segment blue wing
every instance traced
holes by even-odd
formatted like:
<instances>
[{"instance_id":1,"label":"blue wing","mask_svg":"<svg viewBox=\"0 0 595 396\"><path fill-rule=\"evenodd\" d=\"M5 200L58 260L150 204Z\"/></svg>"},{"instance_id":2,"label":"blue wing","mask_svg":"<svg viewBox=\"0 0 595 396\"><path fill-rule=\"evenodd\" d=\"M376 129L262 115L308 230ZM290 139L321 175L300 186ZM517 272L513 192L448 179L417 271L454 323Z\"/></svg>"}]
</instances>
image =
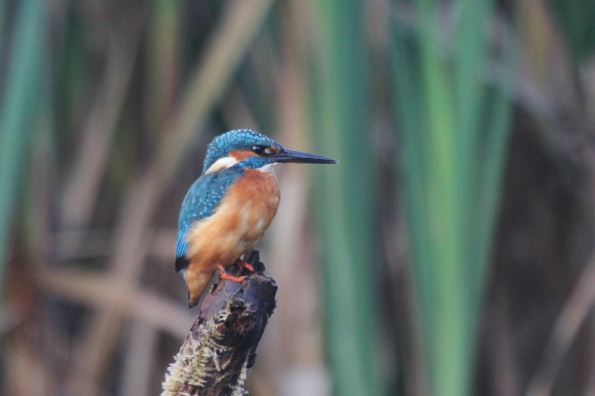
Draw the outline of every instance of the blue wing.
<instances>
[{"instance_id":1,"label":"blue wing","mask_svg":"<svg viewBox=\"0 0 595 396\"><path fill-rule=\"evenodd\" d=\"M188 261L185 255L188 248L188 244L186 240L186 235L194 223L213 214L230 185L234 183L244 172L240 166L234 166L222 171L209 174L202 176L193 183L185 197L181 208L179 220L179 229L176 247L176 271L180 271L188 265Z\"/></svg>"}]
</instances>

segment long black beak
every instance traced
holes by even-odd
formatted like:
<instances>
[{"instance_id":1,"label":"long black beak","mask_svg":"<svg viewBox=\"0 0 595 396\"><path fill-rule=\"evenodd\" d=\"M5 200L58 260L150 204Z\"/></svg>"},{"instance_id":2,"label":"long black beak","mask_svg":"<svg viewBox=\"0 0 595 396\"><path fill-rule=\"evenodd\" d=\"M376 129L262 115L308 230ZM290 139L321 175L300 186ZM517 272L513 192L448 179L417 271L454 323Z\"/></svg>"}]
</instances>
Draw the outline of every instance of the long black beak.
<instances>
[{"instance_id":1,"label":"long black beak","mask_svg":"<svg viewBox=\"0 0 595 396\"><path fill-rule=\"evenodd\" d=\"M282 151L275 155L271 157L275 162L282 163L307 163L330 164L335 164L339 163L336 160L326 157L314 154L292 150L286 149L282 149Z\"/></svg>"}]
</instances>

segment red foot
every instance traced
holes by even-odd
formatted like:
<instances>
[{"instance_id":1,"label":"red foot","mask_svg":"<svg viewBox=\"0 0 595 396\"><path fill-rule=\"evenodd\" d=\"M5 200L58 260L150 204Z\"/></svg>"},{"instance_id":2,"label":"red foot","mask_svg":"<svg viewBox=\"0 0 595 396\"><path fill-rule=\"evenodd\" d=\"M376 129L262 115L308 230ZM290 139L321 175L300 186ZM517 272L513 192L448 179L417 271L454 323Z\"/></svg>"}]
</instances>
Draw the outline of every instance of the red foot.
<instances>
[{"instance_id":1,"label":"red foot","mask_svg":"<svg viewBox=\"0 0 595 396\"><path fill-rule=\"evenodd\" d=\"M249 271L250 272L254 272L254 269L252 265L238 258L235 263L240 269L245 269Z\"/></svg>"},{"instance_id":2,"label":"red foot","mask_svg":"<svg viewBox=\"0 0 595 396\"><path fill-rule=\"evenodd\" d=\"M246 276L239 276L241 277L234 276L226 272L224 267L220 264L216 266L219 269L220 273L220 278L222 279L229 280L233 282L240 283L244 281L245 277Z\"/></svg>"}]
</instances>

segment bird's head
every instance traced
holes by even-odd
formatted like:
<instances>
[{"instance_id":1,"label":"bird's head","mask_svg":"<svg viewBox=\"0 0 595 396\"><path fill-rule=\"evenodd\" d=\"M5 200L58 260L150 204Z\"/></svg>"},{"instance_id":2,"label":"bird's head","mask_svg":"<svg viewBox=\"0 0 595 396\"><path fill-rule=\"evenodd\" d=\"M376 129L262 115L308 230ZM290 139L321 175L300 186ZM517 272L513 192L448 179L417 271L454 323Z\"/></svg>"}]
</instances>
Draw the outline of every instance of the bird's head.
<instances>
[{"instance_id":1,"label":"bird's head","mask_svg":"<svg viewBox=\"0 0 595 396\"><path fill-rule=\"evenodd\" d=\"M228 168L237 164L245 168L257 169L278 163L310 163L333 164L338 162L330 158L314 154L287 149L271 139L263 135L247 129L229 131L217 137L209 144L204 164L203 174L207 174L219 171Z\"/></svg>"}]
</instances>

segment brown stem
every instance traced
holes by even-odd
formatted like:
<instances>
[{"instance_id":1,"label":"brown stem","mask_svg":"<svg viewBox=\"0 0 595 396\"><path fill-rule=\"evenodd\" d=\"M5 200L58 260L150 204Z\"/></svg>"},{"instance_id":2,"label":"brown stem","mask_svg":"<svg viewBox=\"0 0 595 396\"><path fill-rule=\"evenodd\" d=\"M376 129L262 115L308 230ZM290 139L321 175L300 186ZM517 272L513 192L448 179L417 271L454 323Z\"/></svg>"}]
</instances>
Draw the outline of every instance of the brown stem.
<instances>
[{"instance_id":1,"label":"brown stem","mask_svg":"<svg viewBox=\"0 0 595 396\"><path fill-rule=\"evenodd\" d=\"M247 272L243 284L220 279L213 286L201 305L198 315L175 361L169 368L164 382L162 396L193 395L210 396L243 395L247 370L253 366L256 356L255 351L268 321L275 307L275 297L277 289L275 282L269 275L264 273L264 265L259 262L258 252L254 251L246 258L254 267L255 273ZM239 273L239 269L234 266L231 270Z\"/></svg>"}]
</instances>

